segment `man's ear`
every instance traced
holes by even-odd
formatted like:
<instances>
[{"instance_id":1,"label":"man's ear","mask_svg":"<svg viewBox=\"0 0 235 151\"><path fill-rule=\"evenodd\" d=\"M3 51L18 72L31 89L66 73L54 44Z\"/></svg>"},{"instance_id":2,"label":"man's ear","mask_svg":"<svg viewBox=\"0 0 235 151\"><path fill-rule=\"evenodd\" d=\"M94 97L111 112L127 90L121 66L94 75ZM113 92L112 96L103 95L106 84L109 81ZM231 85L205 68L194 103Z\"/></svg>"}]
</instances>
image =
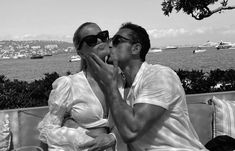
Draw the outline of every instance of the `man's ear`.
<instances>
[{"instance_id":1,"label":"man's ear","mask_svg":"<svg viewBox=\"0 0 235 151\"><path fill-rule=\"evenodd\" d=\"M139 55L142 48L142 45L140 43L136 43L132 45L132 50L131 48L132 52L133 55L137 55L138 54Z\"/></svg>"}]
</instances>

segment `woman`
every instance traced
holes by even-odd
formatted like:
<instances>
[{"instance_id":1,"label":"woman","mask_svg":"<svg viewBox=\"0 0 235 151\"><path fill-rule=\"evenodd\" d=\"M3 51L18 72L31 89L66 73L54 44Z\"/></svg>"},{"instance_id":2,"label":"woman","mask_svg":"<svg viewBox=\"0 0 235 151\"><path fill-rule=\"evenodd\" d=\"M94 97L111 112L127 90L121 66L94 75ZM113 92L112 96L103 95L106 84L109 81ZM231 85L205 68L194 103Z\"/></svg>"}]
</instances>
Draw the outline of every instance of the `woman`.
<instances>
[{"instance_id":1,"label":"woman","mask_svg":"<svg viewBox=\"0 0 235 151\"><path fill-rule=\"evenodd\" d=\"M88 22L81 25L76 31L73 38L73 42L78 54L82 57L81 64L81 71L73 75L60 77L53 84L53 89L50 94L48 103L49 105L49 111L41 122L39 123L38 128L40 132L39 139L44 142L48 144L49 150L62 150L67 151L72 150L76 150L80 151L79 145L84 143L93 139L84 132L91 131L95 134L99 135L100 134L107 133L108 123L108 109L105 103L105 98L100 88L90 73L90 67L86 63L84 55L88 53L96 53L104 62L106 57L109 53L109 47L108 43L109 37L108 31L101 31L100 27L94 23ZM62 125L65 117L69 114L78 125L78 128L70 128Z\"/></svg>"}]
</instances>

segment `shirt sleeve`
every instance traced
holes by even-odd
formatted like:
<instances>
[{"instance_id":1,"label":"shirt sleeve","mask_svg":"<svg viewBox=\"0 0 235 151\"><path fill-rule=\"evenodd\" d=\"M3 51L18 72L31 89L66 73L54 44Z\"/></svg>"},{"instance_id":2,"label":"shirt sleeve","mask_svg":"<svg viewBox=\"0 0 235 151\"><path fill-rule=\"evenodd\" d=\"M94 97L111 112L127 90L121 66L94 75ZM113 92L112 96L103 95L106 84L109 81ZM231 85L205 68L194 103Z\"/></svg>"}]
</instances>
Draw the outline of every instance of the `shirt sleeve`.
<instances>
[{"instance_id":1,"label":"shirt sleeve","mask_svg":"<svg viewBox=\"0 0 235 151\"><path fill-rule=\"evenodd\" d=\"M49 111L45 116L38 126L38 129L40 133L39 135L39 139L45 143L47 143L49 147L55 146L64 148L68 147L72 147L73 148L86 141L93 139L85 134L86 129L80 127L76 128L70 128L65 126L61 126L65 115L69 110L68 108L69 104L69 101L70 103L72 98L71 87L71 80L69 77L63 76L65 77L58 78L52 85L53 88L50 94L48 102L49 107ZM65 149L69 151L69 148Z\"/></svg>"},{"instance_id":2,"label":"shirt sleeve","mask_svg":"<svg viewBox=\"0 0 235 151\"><path fill-rule=\"evenodd\" d=\"M168 110L173 105L176 100L174 95L177 94L174 92L178 91L178 88L180 88L179 83L177 76L174 72L169 69L165 68L167 69L162 69L155 72L154 71L148 74L147 76L143 78L141 87L139 89L134 104L139 103L146 103L159 106Z\"/></svg>"}]
</instances>

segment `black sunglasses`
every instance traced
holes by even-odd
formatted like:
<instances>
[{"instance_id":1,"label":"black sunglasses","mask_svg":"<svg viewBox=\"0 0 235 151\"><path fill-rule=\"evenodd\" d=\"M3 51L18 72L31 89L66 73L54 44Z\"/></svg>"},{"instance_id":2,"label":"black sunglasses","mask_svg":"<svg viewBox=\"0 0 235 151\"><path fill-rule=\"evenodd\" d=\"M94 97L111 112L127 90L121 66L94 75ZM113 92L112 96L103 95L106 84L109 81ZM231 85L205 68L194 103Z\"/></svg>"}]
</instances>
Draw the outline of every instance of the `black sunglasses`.
<instances>
[{"instance_id":1,"label":"black sunglasses","mask_svg":"<svg viewBox=\"0 0 235 151\"><path fill-rule=\"evenodd\" d=\"M104 31L99 32L97 35L89 35L83 38L80 42L78 46L78 49L80 49L84 41L85 43L86 41L86 43L89 47L93 47L98 44L97 41L98 43L98 38L103 42L105 42L109 40L109 32L106 30Z\"/></svg>"},{"instance_id":2,"label":"black sunglasses","mask_svg":"<svg viewBox=\"0 0 235 151\"><path fill-rule=\"evenodd\" d=\"M128 42L133 43L131 44L136 43L132 40L127 38L120 35L115 35L112 39L112 45L116 47L117 45L121 43Z\"/></svg>"}]
</instances>

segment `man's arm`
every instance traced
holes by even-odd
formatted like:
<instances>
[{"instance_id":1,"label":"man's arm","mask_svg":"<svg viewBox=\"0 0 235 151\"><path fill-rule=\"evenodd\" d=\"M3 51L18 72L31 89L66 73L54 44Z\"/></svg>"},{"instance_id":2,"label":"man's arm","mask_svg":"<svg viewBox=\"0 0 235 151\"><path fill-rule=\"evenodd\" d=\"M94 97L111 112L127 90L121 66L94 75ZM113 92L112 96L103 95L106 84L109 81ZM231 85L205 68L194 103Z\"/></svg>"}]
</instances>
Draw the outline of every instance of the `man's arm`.
<instances>
[{"instance_id":1,"label":"man's arm","mask_svg":"<svg viewBox=\"0 0 235 151\"><path fill-rule=\"evenodd\" d=\"M122 98L118 89L118 64L117 60L113 60L113 70L111 70L107 66L97 55L93 54L88 54L90 55L85 56L87 60L88 65L92 68L93 76L94 77L104 93L106 98L106 103L109 105L111 112L113 118L116 126L121 136L126 143L132 142L142 135L157 121L158 121L165 111L166 109L156 105L152 105L147 103L141 103L135 104L133 108L126 103ZM152 81L148 81L153 85Z\"/></svg>"},{"instance_id":2,"label":"man's arm","mask_svg":"<svg viewBox=\"0 0 235 151\"><path fill-rule=\"evenodd\" d=\"M109 118L110 128L110 133L108 134L96 135L98 134L93 134L92 131L87 131L86 134L94 138L94 140L92 140L84 144L82 144L78 147L85 149L88 149L89 147L89 151L97 151L106 149L108 151L110 150L115 151L113 150L122 151L127 151L127 147L123 140L122 140L120 135L117 129L113 124L114 124L114 122L110 114Z\"/></svg>"},{"instance_id":3,"label":"man's arm","mask_svg":"<svg viewBox=\"0 0 235 151\"><path fill-rule=\"evenodd\" d=\"M106 99L111 111L112 116L114 120L116 126L119 131L119 132L123 139L126 143L129 143L135 140L139 137L146 133L156 121L158 121L165 111L165 109L159 106L143 103L141 103L135 104L133 108L126 103L122 98L120 94L116 85L115 84L111 84L109 88L106 89L107 94L106 95Z\"/></svg>"},{"instance_id":4,"label":"man's arm","mask_svg":"<svg viewBox=\"0 0 235 151\"><path fill-rule=\"evenodd\" d=\"M110 134L99 134L101 135L93 134L93 133L88 131L87 133L86 131L86 134L94 138L94 139L78 146L80 147L78 148L83 149L89 149L89 151L102 151L107 149L107 151L109 151L110 148L112 151L113 151L112 148L114 148L115 147L116 139L114 135Z\"/></svg>"}]
</instances>

